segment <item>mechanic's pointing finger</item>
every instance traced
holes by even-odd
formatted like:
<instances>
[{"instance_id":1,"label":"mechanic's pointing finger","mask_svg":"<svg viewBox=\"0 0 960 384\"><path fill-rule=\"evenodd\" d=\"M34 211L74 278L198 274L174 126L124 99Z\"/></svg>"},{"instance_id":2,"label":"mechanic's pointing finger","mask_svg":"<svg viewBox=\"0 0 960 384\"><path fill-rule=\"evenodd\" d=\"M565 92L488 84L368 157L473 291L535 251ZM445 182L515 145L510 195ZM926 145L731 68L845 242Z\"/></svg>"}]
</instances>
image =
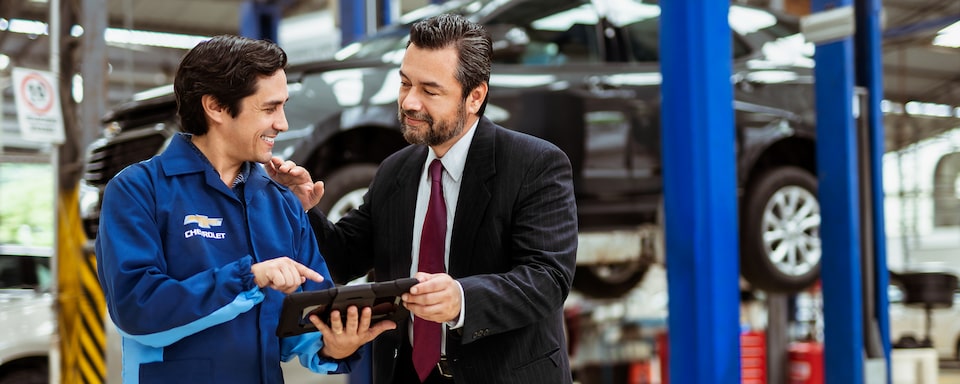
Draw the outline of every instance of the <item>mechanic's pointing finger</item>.
<instances>
[{"instance_id":1,"label":"mechanic's pointing finger","mask_svg":"<svg viewBox=\"0 0 960 384\"><path fill-rule=\"evenodd\" d=\"M321 282L324 280L323 276L319 273L301 264L297 264L297 268L300 275L310 280L317 282Z\"/></svg>"}]
</instances>

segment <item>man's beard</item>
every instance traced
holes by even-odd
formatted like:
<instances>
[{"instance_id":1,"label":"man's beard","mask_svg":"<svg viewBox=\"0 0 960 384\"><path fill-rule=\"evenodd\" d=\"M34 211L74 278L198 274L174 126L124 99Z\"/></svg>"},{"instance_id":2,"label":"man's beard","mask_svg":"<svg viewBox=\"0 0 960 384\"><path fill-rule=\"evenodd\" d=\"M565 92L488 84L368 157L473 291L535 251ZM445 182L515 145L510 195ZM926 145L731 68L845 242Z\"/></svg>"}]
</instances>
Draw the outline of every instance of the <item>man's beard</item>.
<instances>
[{"instance_id":1,"label":"man's beard","mask_svg":"<svg viewBox=\"0 0 960 384\"><path fill-rule=\"evenodd\" d=\"M398 110L398 116L401 126L401 130L405 139L411 144L421 144L429 146L436 146L444 143L461 134L465 128L466 114L464 106L461 104L458 108L456 120L452 122L448 121L443 121L435 122L432 116L424 112L405 111L401 109ZM418 130L409 128L404 121L404 116L408 116L413 119L420 120L426 123L426 128L422 134Z\"/></svg>"}]
</instances>

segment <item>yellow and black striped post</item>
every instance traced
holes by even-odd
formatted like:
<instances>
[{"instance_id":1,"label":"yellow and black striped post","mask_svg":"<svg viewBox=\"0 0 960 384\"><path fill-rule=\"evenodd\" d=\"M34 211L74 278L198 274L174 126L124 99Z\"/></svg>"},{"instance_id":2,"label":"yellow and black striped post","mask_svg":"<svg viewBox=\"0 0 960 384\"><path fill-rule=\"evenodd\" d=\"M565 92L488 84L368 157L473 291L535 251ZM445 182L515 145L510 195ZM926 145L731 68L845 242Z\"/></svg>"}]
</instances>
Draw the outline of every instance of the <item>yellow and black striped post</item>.
<instances>
[{"instance_id":1,"label":"yellow and black striped post","mask_svg":"<svg viewBox=\"0 0 960 384\"><path fill-rule=\"evenodd\" d=\"M103 293L98 281L95 254L84 251L85 236L83 232L78 206L78 189L61 192L58 216L58 263L57 322L59 330L60 382L66 384L97 384L106 382L105 343L104 321L105 305Z\"/></svg>"}]
</instances>

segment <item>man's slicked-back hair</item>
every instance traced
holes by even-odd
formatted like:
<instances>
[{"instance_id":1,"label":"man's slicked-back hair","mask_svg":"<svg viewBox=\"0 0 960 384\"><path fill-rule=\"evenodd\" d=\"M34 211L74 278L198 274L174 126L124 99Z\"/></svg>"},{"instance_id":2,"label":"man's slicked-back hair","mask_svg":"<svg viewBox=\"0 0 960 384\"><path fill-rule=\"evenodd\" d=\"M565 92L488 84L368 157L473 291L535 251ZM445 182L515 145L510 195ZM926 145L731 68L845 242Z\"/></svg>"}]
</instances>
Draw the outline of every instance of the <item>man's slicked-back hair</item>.
<instances>
[{"instance_id":1,"label":"man's slicked-back hair","mask_svg":"<svg viewBox=\"0 0 960 384\"><path fill-rule=\"evenodd\" d=\"M419 21L412 25L408 47L411 43L421 49L436 50L454 46L458 53L458 66L456 70L455 77L462 87L464 100L471 91L481 84L489 82L491 72L492 52L492 42L489 34L482 26L456 14L443 14ZM482 116L486 106L486 99L477 114Z\"/></svg>"},{"instance_id":2,"label":"man's slicked-back hair","mask_svg":"<svg viewBox=\"0 0 960 384\"><path fill-rule=\"evenodd\" d=\"M235 118L240 112L240 100L257 92L257 81L262 77L268 77L287 66L287 55L277 44L264 40L256 40L238 36L221 35L202 42L189 51L182 59L176 73L174 87L180 121L183 131L197 136L207 134L208 128L202 103L202 96L210 95Z\"/></svg>"}]
</instances>

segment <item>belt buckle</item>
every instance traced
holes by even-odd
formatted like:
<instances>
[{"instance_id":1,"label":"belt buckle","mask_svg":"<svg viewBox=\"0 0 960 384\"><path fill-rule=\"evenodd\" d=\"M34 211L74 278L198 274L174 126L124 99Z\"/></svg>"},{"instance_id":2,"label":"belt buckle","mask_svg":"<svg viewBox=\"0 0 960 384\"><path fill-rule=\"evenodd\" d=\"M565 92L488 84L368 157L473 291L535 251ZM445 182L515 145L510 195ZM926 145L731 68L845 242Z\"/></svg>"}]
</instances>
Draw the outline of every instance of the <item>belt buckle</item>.
<instances>
[{"instance_id":1,"label":"belt buckle","mask_svg":"<svg viewBox=\"0 0 960 384\"><path fill-rule=\"evenodd\" d=\"M447 378L453 378L453 373L451 368L450 363L446 356L441 356L439 362L438 360L437 367L439 372L442 377Z\"/></svg>"}]
</instances>

